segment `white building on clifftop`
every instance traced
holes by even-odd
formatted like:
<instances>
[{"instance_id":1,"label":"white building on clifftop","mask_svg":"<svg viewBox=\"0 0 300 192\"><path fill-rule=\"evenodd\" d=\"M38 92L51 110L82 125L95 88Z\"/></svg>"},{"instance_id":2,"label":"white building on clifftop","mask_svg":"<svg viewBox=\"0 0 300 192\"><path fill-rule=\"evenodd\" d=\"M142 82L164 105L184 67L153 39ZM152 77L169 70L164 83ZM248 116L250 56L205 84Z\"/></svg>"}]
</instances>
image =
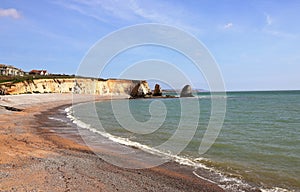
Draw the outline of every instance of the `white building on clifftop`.
<instances>
[{"instance_id":1,"label":"white building on clifftop","mask_svg":"<svg viewBox=\"0 0 300 192\"><path fill-rule=\"evenodd\" d=\"M0 75L9 76L22 76L24 75L24 71L13 66L2 64L0 64Z\"/></svg>"}]
</instances>

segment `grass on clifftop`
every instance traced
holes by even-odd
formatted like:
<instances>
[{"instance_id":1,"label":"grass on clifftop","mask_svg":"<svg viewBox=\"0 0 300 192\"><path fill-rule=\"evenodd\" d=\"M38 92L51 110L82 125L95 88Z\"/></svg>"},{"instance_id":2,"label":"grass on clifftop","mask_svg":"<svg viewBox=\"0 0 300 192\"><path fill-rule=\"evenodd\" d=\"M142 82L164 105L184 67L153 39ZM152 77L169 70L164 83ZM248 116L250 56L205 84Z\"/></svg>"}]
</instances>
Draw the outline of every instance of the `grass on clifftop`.
<instances>
[{"instance_id":1,"label":"grass on clifftop","mask_svg":"<svg viewBox=\"0 0 300 192\"><path fill-rule=\"evenodd\" d=\"M48 75L44 76L40 75L32 75L16 76L6 76L0 75L0 84L3 83L7 83L7 82L11 83L15 83L27 81L31 81L37 79L45 79L62 78L73 78L76 76L72 75Z\"/></svg>"}]
</instances>

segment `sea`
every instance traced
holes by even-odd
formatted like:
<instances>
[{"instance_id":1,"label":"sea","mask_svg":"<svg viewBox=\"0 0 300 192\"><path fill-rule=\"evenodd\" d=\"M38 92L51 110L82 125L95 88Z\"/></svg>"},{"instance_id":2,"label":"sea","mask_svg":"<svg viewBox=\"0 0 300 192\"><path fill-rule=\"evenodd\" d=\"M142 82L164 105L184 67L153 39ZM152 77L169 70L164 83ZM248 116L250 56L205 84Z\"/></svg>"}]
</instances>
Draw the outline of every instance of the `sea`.
<instances>
[{"instance_id":1,"label":"sea","mask_svg":"<svg viewBox=\"0 0 300 192\"><path fill-rule=\"evenodd\" d=\"M138 99L116 100L110 100L92 103L74 105L66 109L68 118L80 127L91 132L91 134L98 134L115 144L130 147L144 151L165 160L174 161L188 166L195 167L193 174L198 177L205 179L217 184L228 191L250 191L254 188L258 188L262 191L300 191L300 91L246 91L244 92L227 92L221 100L226 100L226 109L222 125L215 133L216 138L212 139L210 148L204 153L199 153L199 148L208 127L212 114L212 102L217 96L208 92L195 93L193 98ZM167 93L172 96L178 93ZM185 134L186 132L189 136L180 136Z\"/></svg>"}]
</instances>

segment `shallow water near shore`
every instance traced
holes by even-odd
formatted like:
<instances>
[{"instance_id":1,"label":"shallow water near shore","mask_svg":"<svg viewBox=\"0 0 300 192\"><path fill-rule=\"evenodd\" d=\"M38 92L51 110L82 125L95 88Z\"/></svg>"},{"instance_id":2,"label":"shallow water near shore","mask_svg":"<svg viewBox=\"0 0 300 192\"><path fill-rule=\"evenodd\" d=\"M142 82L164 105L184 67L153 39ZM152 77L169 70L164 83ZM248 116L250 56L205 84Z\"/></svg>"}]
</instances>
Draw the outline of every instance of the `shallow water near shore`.
<instances>
[{"instance_id":1,"label":"shallow water near shore","mask_svg":"<svg viewBox=\"0 0 300 192\"><path fill-rule=\"evenodd\" d=\"M199 146L210 117L211 103L211 98L209 93L199 93L196 98L191 99L198 99L200 104L200 114L199 123L194 136L185 149L179 154L172 154L172 151L158 151L159 155L163 155L180 163L184 163L193 166L202 166L215 172L210 177L209 174L203 175L195 170L195 176L203 177L217 183L227 189L231 188L237 191L245 189L236 185L246 185L253 186L272 191L300 191L300 137L299 133L300 125L300 91L271 91L269 92L237 92L227 93L227 108L225 120L221 131L216 141L207 153L203 155L199 155L198 150ZM94 119L89 116L89 112L91 109L91 104L82 104L74 106L68 113L73 119L74 122L85 128L92 129L97 129L99 119L105 131L99 130L99 134L103 134L114 141L150 152L157 152L156 147L168 140L175 132L180 121L181 115L180 99L161 99L167 110L166 118L161 126L156 130L149 134L141 134L133 133L123 128L115 117L111 102L117 105L119 101L105 101L96 103L95 108L98 115L98 119ZM151 117L149 110L149 105L156 100L150 99L145 100L129 100L129 105L132 116L139 122L147 122ZM118 118L122 117L119 113ZM192 110L189 114L193 114ZM189 129L188 124L186 129ZM216 175L220 176L218 179Z\"/></svg>"}]
</instances>

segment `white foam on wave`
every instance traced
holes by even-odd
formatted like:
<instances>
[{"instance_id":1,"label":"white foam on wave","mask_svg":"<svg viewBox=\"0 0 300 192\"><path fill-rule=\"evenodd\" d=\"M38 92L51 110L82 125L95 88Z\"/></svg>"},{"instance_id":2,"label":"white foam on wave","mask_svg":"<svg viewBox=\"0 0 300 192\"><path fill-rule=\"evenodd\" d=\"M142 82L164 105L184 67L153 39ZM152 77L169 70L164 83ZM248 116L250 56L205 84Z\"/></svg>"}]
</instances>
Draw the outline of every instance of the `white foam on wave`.
<instances>
[{"instance_id":1,"label":"white foam on wave","mask_svg":"<svg viewBox=\"0 0 300 192\"><path fill-rule=\"evenodd\" d=\"M53 117L49 116L51 117L48 117L48 119L62 122L66 122L64 120L59 118Z\"/></svg>"},{"instance_id":2,"label":"white foam on wave","mask_svg":"<svg viewBox=\"0 0 300 192\"><path fill-rule=\"evenodd\" d=\"M197 177L203 180L205 180L212 183L219 185L219 184L213 181L203 177L196 173L196 171L193 171L193 174Z\"/></svg>"},{"instance_id":3,"label":"white foam on wave","mask_svg":"<svg viewBox=\"0 0 300 192\"><path fill-rule=\"evenodd\" d=\"M215 183L220 187L226 191L228 190L229 191L234 192L247 191L250 189L256 189L241 179L234 177L229 176L231 175L226 175L222 172L212 167L210 167L210 170L214 173L215 177L215 181L211 182L214 183ZM208 159L198 158L197 158L193 160L196 161L203 161L201 160L209 161ZM195 175L201 179L203 179L208 180L203 177L199 175L194 173L194 175ZM209 181L211 181L210 179Z\"/></svg>"},{"instance_id":4,"label":"white foam on wave","mask_svg":"<svg viewBox=\"0 0 300 192\"><path fill-rule=\"evenodd\" d=\"M267 189L259 189L263 192L297 192L294 190L289 190L277 187L273 187L275 188Z\"/></svg>"}]
</instances>

